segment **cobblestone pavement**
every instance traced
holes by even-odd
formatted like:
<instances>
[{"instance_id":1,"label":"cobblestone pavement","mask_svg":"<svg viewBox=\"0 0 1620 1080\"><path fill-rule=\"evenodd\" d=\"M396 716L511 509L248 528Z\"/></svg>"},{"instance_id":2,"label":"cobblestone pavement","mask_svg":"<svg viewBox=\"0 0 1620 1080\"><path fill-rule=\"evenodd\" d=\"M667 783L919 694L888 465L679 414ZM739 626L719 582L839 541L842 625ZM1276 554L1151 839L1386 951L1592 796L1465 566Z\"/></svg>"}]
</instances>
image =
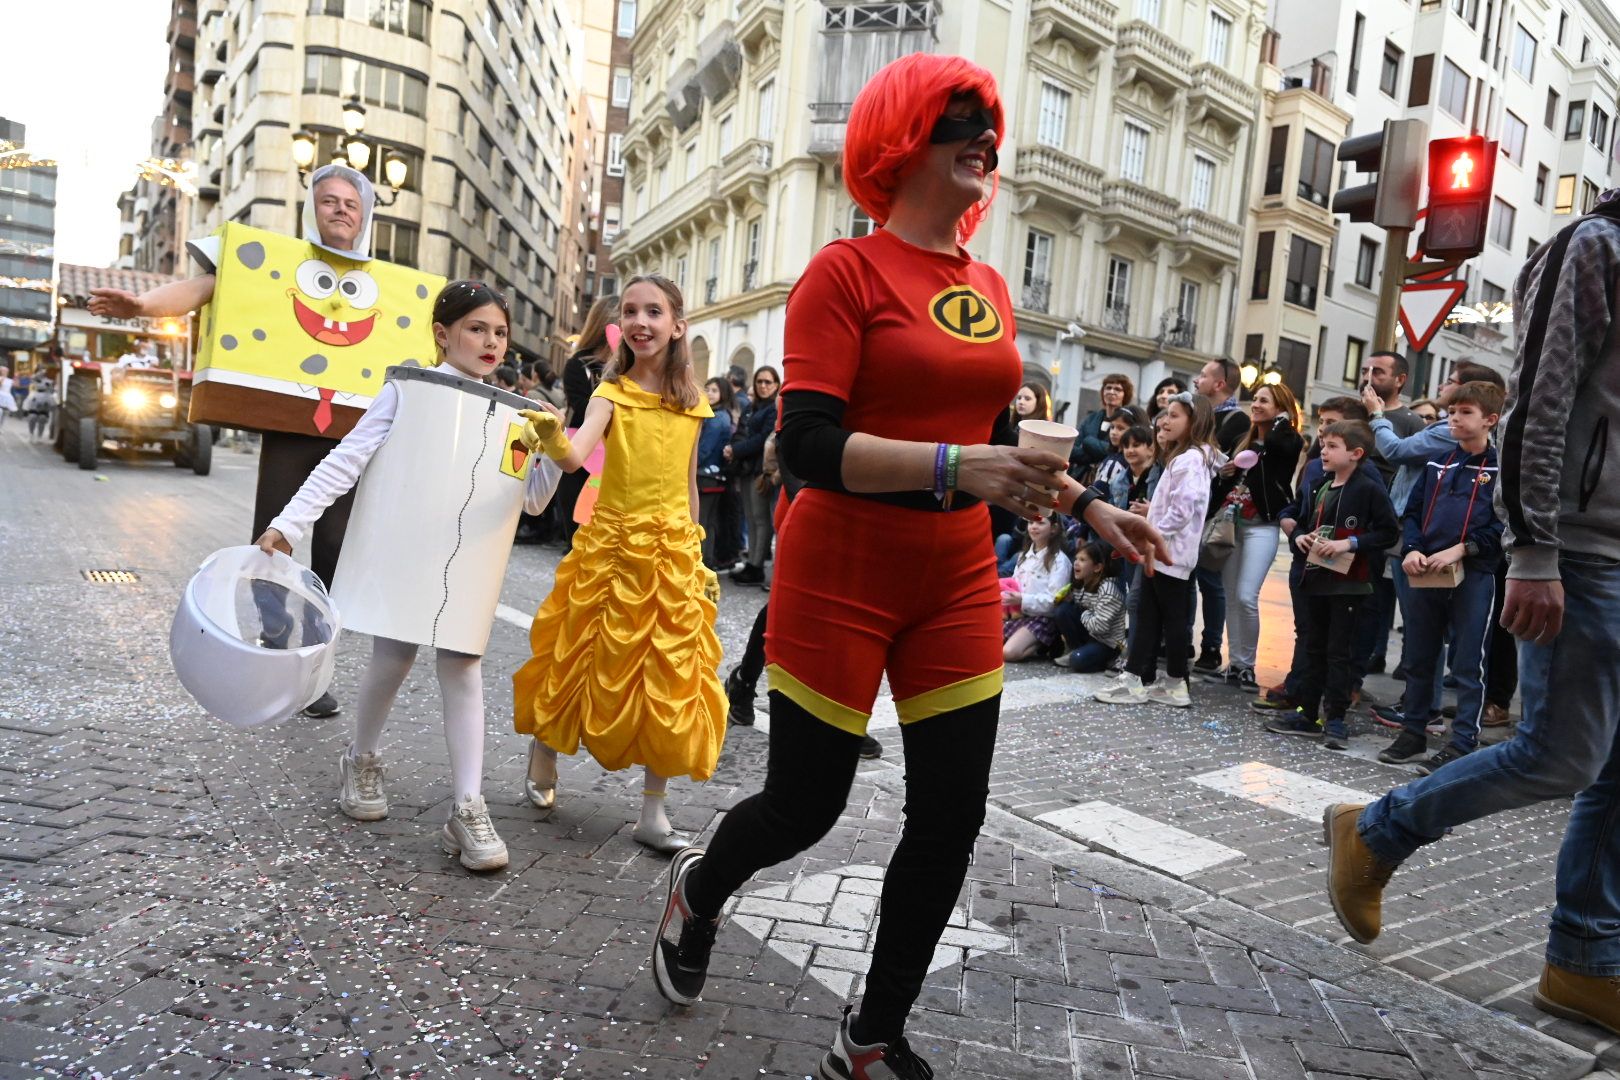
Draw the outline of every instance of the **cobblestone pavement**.
<instances>
[{"instance_id":1,"label":"cobblestone pavement","mask_svg":"<svg viewBox=\"0 0 1620 1080\"><path fill-rule=\"evenodd\" d=\"M542 819L521 798L524 744L508 730L509 674L527 653L522 627L499 622L485 663L490 722L486 793L513 858L506 872L473 877L444 857L435 841L450 795L431 670L412 673L386 736L391 816L363 826L336 811L333 770L349 721L299 719L247 736L205 718L175 682L166 657L166 631L180 587L207 552L246 537L253 457L222 452L206 480L155 462L107 461L95 475L72 469L9 429L0 434L0 646L8 659L0 722L0 1076L313 1076L746 1078L811 1076L868 956L879 875L899 832L904 780L889 712L875 722L889 757L862 767L846 816L819 846L751 883L722 933L704 1002L683 1011L657 997L646 964L664 864L629 841L640 777L605 774L588 759L565 762L558 810ZM1460 832L1396 879L1395 925L1375 949L1346 948L1319 909L1320 854L1311 824L1285 808L1312 795L1272 769L1375 793L1399 778L1383 767L1268 742L1220 691L1203 692L1190 715L1075 705L1086 679L1031 665L1011 672L991 817L912 1025L913 1042L944 1078L1566 1077L1588 1074L1608 1044L1574 1025L1545 1023L1517 994L1543 923L1561 811L1526 812ZM763 774L764 731L733 729L715 782L671 785L676 825L703 831ZM527 613L548 589L554 549L516 549L504 603ZM762 598L757 590L727 591L721 638L735 654ZM349 704L367 651L363 638L345 639L334 690ZM82 569L133 569L134 585L90 585Z\"/></svg>"}]
</instances>

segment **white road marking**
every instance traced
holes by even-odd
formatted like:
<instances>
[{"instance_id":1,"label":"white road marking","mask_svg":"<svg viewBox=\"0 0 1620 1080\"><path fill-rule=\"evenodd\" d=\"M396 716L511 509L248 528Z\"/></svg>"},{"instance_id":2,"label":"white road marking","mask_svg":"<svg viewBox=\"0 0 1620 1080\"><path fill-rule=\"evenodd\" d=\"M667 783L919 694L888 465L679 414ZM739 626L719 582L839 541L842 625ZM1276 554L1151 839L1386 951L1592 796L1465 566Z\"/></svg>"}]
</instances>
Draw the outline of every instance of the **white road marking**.
<instances>
[{"instance_id":1,"label":"white road marking","mask_svg":"<svg viewBox=\"0 0 1620 1080\"><path fill-rule=\"evenodd\" d=\"M498 604L496 611L497 618L525 630L531 629L534 616L504 604Z\"/></svg>"},{"instance_id":2,"label":"white road marking","mask_svg":"<svg viewBox=\"0 0 1620 1080\"><path fill-rule=\"evenodd\" d=\"M1005 682L1002 699L1002 712L1053 704L1089 702L1093 694L1111 681L1113 677L1105 673L1085 674L1065 672L1055 675L1013 680ZM868 726L869 733L898 728L900 724L892 694L884 692L876 699ZM762 731L769 731L768 712L758 706L765 702L762 685L755 711L755 727Z\"/></svg>"},{"instance_id":3,"label":"white road marking","mask_svg":"<svg viewBox=\"0 0 1620 1080\"><path fill-rule=\"evenodd\" d=\"M1320 820L1325 806L1334 803L1368 804L1376 800L1377 796L1324 781L1299 773L1258 762L1249 762L1192 777L1194 783L1285 813L1308 820Z\"/></svg>"},{"instance_id":4,"label":"white road marking","mask_svg":"<svg viewBox=\"0 0 1620 1080\"><path fill-rule=\"evenodd\" d=\"M1036 820L1092 847L1165 872L1179 878L1245 856L1242 852L1103 801L1095 801L1037 815Z\"/></svg>"}]
</instances>

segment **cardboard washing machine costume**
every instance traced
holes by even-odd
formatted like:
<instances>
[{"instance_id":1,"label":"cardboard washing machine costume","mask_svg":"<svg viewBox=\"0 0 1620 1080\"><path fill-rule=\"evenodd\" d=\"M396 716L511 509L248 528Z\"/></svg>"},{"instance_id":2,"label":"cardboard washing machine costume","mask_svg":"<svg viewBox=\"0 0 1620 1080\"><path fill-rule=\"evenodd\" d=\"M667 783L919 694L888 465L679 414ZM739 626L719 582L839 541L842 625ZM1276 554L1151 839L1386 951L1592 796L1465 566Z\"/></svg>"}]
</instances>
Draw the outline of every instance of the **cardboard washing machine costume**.
<instances>
[{"instance_id":1,"label":"cardboard washing machine costume","mask_svg":"<svg viewBox=\"0 0 1620 1080\"><path fill-rule=\"evenodd\" d=\"M359 483L332 591L344 629L475 656L483 655L490 632L520 510L539 514L550 501L562 473L557 463L524 448L520 412L533 406L527 399L449 371L398 366L387 369L386 381L371 408L270 525L296 546L310 524L337 495Z\"/></svg>"}]
</instances>

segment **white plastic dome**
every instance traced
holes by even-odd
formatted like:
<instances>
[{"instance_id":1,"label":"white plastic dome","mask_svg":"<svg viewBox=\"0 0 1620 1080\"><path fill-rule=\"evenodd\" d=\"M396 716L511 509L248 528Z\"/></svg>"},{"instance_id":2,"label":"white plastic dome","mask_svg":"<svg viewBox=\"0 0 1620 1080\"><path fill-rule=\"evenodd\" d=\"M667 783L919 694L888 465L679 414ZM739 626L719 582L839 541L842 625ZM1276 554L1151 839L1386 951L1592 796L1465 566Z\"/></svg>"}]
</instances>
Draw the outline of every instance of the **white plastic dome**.
<instances>
[{"instance_id":1,"label":"white plastic dome","mask_svg":"<svg viewBox=\"0 0 1620 1080\"><path fill-rule=\"evenodd\" d=\"M255 728L293 716L324 694L332 678L340 621L337 609L314 573L281 552L268 555L255 546L224 548L207 558L185 588L171 628L170 657L182 685L208 713L236 727Z\"/></svg>"}]
</instances>

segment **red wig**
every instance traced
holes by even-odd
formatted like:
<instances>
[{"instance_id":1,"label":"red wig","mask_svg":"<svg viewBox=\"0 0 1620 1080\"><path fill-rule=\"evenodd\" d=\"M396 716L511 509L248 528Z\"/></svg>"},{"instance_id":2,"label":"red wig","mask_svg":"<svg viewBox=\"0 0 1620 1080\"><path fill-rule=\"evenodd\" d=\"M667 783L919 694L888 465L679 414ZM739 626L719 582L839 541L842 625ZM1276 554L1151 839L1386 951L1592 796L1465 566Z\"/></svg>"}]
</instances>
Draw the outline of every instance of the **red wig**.
<instances>
[{"instance_id":1,"label":"red wig","mask_svg":"<svg viewBox=\"0 0 1620 1080\"><path fill-rule=\"evenodd\" d=\"M992 116L998 149L1004 134L1003 107L992 73L962 57L914 52L886 65L862 88L852 106L846 132L843 160L844 183L854 201L880 226L888 221L897 184L928 150L932 128L945 111L953 95L974 96ZM998 175L992 174L989 195L965 211L957 225L958 242L966 244L987 212L998 186Z\"/></svg>"}]
</instances>

